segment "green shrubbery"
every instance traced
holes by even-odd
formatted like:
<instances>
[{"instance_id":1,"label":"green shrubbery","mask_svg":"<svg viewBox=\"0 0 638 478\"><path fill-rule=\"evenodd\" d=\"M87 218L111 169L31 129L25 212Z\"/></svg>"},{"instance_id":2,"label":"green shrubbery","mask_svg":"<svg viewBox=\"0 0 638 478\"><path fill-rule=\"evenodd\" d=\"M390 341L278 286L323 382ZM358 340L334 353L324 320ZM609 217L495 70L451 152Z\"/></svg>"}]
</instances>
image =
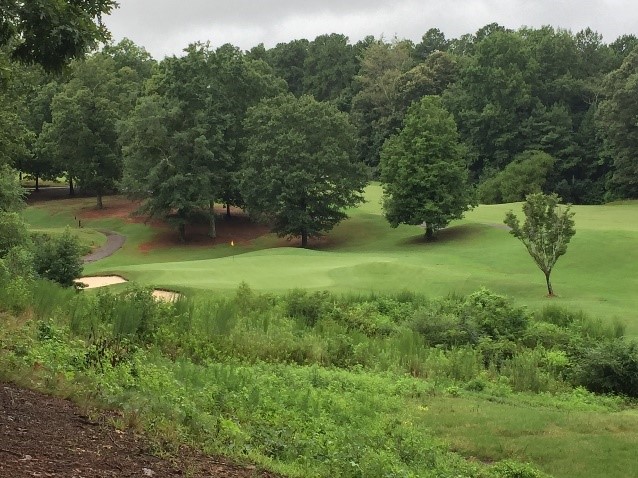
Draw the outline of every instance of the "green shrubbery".
<instances>
[{"instance_id":1,"label":"green shrubbery","mask_svg":"<svg viewBox=\"0 0 638 478\"><path fill-rule=\"evenodd\" d=\"M34 267L39 276L56 282L64 286L69 287L74 284L74 280L80 277L83 269L82 254L82 248L77 238L67 228L62 235L53 237L39 235L34 237L35 246L34 251Z\"/></svg>"},{"instance_id":2,"label":"green shrubbery","mask_svg":"<svg viewBox=\"0 0 638 478\"><path fill-rule=\"evenodd\" d=\"M501 400L520 392L555 395L555 403L597 404L596 399L576 385L598 392L638 396L638 346L617 337L621 329L553 306L533 314L484 289L466 297L454 296L431 300L412 295L343 297L324 292L293 291L281 297L255 293L243 284L234 295L164 303L154 301L149 290L132 290L116 295L106 292L76 294L47 282L10 282L21 289L35 320L0 328L0 374L28 372L46 375L38 380L55 388L60 380L71 383L108 405L123 408L132 421L140 421L159 440L196 442L207 451L245 458L296 476L420 476L543 477L531 467L510 461L490 467L472 465L452 454L427 432L428 425L418 408L429 395L458 397L473 393ZM13 309L0 292L0 309ZM8 275L5 264L0 274Z\"/></svg>"},{"instance_id":3,"label":"green shrubbery","mask_svg":"<svg viewBox=\"0 0 638 478\"><path fill-rule=\"evenodd\" d=\"M515 202L524 200L528 194L544 192L546 183L555 163L555 159L545 152L534 150L529 150L519 154L501 171L481 183L478 188L479 201L484 204L491 204Z\"/></svg>"}]
</instances>

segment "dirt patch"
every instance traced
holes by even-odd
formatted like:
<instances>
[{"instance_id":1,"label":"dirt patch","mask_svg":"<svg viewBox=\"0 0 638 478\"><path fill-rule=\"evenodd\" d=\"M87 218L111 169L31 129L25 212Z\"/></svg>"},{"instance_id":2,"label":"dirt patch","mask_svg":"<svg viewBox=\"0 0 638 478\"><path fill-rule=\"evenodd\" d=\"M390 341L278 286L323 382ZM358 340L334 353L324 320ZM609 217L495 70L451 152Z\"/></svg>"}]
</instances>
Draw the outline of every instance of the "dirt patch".
<instances>
[{"instance_id":1,"label":"dirt patch","mask_svg":"<svg viewBox=\"0 0 638 478\"><path fill-rule=\"evenodd\" d=\"M259 237L269 233L269 228L263 225L252 223L244 212L236 208L231 209L231 217L227 218L224 214L224 209L216 208L217 217L216 224L216 231L217 237L213 239L208 236L208 224L204 223L190 225L186 227L186 233L187 239L186 243L181 242L176 229L164 223L155 222L150 224L157 230L152 240L140 244L139 251L145 253L158 249L175 248L210 247L224 244L247 245Z\"/></svg>"},{"instance_id":2,"label":"dirt patch","mask_svg":"<svg viewBox=\"0 0 638 478\"><path fill-rule=\"evenodd\" d=\"M146 224L155 230L154 236L151 240L138 245L140 252L147 253L153 250L171 248L211 247L217 245L233 243L237 245L248 244L255 239L268 233L269 227L251 222L246 214L239 208L231 207L231 216L227 217L225 208L220 205L215 207L217 236L214 240L208 236L208 223L204 220L200 223L186 226L187 243L181 242L176 229L164 221L154 219L150 220L144 216L135 215L141 203L137 201L132 201L120 196L109 196L104 199L104 209L98 210L91 206L82 209L77 216L80 220L85 221L100 219L117 219L130 223Z\"/></svg>"},{"instance_id":3,"label":"dirt patch","mask_svg":"<svg viewBox=\"0 0 638 478\"><path fill-rule=\"evenodd\" d=\"M190 225L186 227L187 243L182 243L175 228L163 221L155 219L149 220L146 216L135 215L140 205L140 201L132 201L123 196L106 196L103 201L104 209L96 209L94 204L79 206L74 219L84 225L90 220L115 219L128 223L146 224L156 232L151 240L139 245L140 252L145 253L158 249L175 248L210 247L223 244L247 245L257 238L270 232L268 227L251 222L246 214L240 208L230 207L231 217L226 217L226 208L220 205L215 206L217 238L211 239L208 235L208 225L206 220L202 220L199 224ZM68 193L68 189L61 188L44 192L37 198L41 201L49 199L62 199Z\"/></svg>"},{"instance_id":4,"label":"dirt patch","mask_svg":"<svg viewBox=\"0 0 638 478\"><path fill-rule=\"evenodd\" d=\"M69 186L60 185L62 186L54 186L40 187L39 191L37 191L33 188L25 188L26 200L28 204L35 204L41 202L73 198L81 198L90 197L90 195L84 193L80 190L76 190L73 196L69 195Z\"/></svg>"},{"instance_id":5,"label":"dirt patch","mask_svg":"<svg viewBox=\"0 0 638 478\"><path fill-rule=\"evenodd\" d=\"M0 383L0 476L13 478L40 477L67 477L118 478L151 476L157 478L190 476L197 477L244 478L254 477L276 478L276 475L258 470L254 467L237 466L222 458L211 457L187 448L181 448L171 461L154 457L148 442L142 436L131 431L120 431L108 425L116 416L104 414L89 417L71 402L23 389L7 383Z\"/></svg>"},{"instance_id":6,"label":"dirt patch","mask_svg":"<svg viewBox=\"0 0 638 478\"><path fill-rule=\"evenodd\" d=\"M124 283L129 282L125 278L115 275L110 275L108 276L91 276L83 277L76 279L75 283L81 283L86 285L85 289L90 289L104 287L112 285Z\"/></svg>"},{"instance_id":7,"label":"dirt patch","mask_svg":"<svg viewBox=\"0 0 638 478\"><path fill-rule=\"evenodd\" d=\"M144 222L144 217L135 215L135 211L140 207L140 201L132 201L122 196L108 196L103 199L103 209L97 209L93 206L88 206L81 209L78 213L78 217L83 220L106 219L114 218L115 219L120 219L127 222Z\"/></svg>"}]
</instances>

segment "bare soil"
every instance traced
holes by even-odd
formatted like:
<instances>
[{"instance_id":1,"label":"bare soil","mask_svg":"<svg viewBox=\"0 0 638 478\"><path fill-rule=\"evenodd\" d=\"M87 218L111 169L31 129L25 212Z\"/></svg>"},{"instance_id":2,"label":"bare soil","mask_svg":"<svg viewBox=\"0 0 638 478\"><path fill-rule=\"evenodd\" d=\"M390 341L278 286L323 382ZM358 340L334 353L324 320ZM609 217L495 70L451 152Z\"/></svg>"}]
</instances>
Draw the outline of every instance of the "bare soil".
<instances>
[{"instance_id":1,"label":"bare soil","mask_svg":"<svg viewBox=\"0 0 638 478\"><path fill-rule=\"evenodd\" d=\"M10 384L0 382L0 477L6 478L59 477L89 478L164 477L275 478L278 476L250 466L241 466L233 464L223 458L211 457L184 447L171 459L163 459L153 456L149 443L141 436L131 431L121 431L107 425L112 417L104 413L89 417L70 401L51 397Z\"/></svg>"}]
</instances>

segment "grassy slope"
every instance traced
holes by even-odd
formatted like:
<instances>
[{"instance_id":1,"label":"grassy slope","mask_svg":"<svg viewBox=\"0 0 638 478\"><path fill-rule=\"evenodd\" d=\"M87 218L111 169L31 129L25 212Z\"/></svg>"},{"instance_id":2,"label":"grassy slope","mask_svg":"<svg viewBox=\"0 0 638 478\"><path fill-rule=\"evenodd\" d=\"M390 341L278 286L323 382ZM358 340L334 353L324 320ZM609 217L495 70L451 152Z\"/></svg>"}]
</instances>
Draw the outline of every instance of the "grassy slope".
<instances>
[{"instance_id":1,"label":"grassy slope","mask_svg":"<svg viewBox=\"0 0 638 478\"><path fill-rule=\"evenodd\" d=\"M534 309L550 302L545 296L544 279L520 243L510 236L501 225L506 211L519 205L480 206L442 232L435 243L424 243L421 228L407 225L392 230L381 216L380 205L381 188L373 184L367 191L368 202L351 212L351 219L338 226L317 250L304 250L294 247L284 247L272 236L264 236L250 245L164 249L141 255L137 245L152 238L152 229L140 224L125 224L116 219L89 222L91 227L112 228L129 236L124 249L114 256L87 267L87 273L119 273L142 284L182 290L230 290L243 280L257 290L281 291L294 287L350 292L365 292L410 289L435 297L453 292L467 293L483 286L512 297ZM554 287L559 297L551 302L584 309L602 317L618 316L627 326L629 334L638 335L638 275L636 271L638 263L638 206L635 202L613 205L575 207L577 232L566 255L560 259L552 276ZM68 220L70 202L60 201L53 215L48 214L52 206L48 204L28 209L27 218L36 226ZM82 207L91 207L92 199L82 200Z\"/></svg>"},{"instance_id":2,"label":"grassy slope","mask_svg":"<svg viewBox=\"0 0 638 478\"><path fill-rule=\"evenodd\" d=\"M467 292L484 285L534 307L546 304L543 278L521 245L499 226L505 213L513 205L481 206L444 232L436 243L426 244L421 239L422 231L417 227L388 228L379 213L379 187L371 186L368 190L369 202L351 213L352 219L342 224L330 234L330 242L318 250L275 247L277 240L268 235L247 246L186 249L182 248L139 254L138 245L152 237L152 231L144 225L123 223L117 220L93 221L89 226L112 228L129 236L125 248L115 256L88 267L90 273L119 272L144 284L176 288L227 290L244 280L254 288L275 291L299 286L346 291L419 290L433 297L454 291ZM638 414L633 410L613 412L603 410L582 412L553 406L542 398L526 400L516 395L503 402L468 396L454 398L438 396L426 401L427 412L420 423L429 427L464 455L487 461L508 457L529 460L558 477L597 476L633 476L631 468L638 439ZM614 205L575 208L577 233L566 256L561 259L553 276L555 288L561 297L551 301L564 305L575 305L602 316L617 315L628 324L630 333L638 334L638 298L633 295L637 289L638 235L638 202ZM34 226L63 226L74 206L70 203L29 208L26 215Z\"/></svg>"},{"instance_id":3,"label":"grassy slope","mask_svg":"<svg viewBox=\"0 0 638 478\"><path fill-rule=\"evenodd\" d=\"M517 396L506 403L496 403L490 400L468 397L453 398L437 397L428 404L429 426L435 431L437 436L447 440L453 449L465 456L470 456L489 462L507 457L534 464L554 476L564 478L597 477L623 477L636 476L635 451L638 444L638 414L636 410L626 410L618 412L600 411L580 411L553 408L541 405L531 406L524 403L524 397Z\"/></svg>"}]
</instances>

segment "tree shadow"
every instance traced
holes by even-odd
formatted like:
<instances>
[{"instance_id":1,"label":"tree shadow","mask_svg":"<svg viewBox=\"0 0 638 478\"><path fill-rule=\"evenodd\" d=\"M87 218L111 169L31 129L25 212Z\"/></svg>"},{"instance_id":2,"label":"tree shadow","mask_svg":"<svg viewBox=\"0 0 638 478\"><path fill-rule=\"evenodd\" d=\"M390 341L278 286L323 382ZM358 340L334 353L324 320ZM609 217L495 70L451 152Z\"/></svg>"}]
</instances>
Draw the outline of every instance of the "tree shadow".
<instances>
[{"instance_id":1,"label":"tree shadow","mask_svg":"<svg viewBox=\"0 0 638 478\"><path fill-rule=\"evenodd\" d=\"M481 224L463 224L444 228L437 232L433 239L427 240L424 234L418 235L407 238L401 241L400 244L405 245L425 245L435 247L433 246L441 245L453 242L467 241L472 240L481 235L485 230L490 228L490 226Z\"/></svg>"}]
</instances>

